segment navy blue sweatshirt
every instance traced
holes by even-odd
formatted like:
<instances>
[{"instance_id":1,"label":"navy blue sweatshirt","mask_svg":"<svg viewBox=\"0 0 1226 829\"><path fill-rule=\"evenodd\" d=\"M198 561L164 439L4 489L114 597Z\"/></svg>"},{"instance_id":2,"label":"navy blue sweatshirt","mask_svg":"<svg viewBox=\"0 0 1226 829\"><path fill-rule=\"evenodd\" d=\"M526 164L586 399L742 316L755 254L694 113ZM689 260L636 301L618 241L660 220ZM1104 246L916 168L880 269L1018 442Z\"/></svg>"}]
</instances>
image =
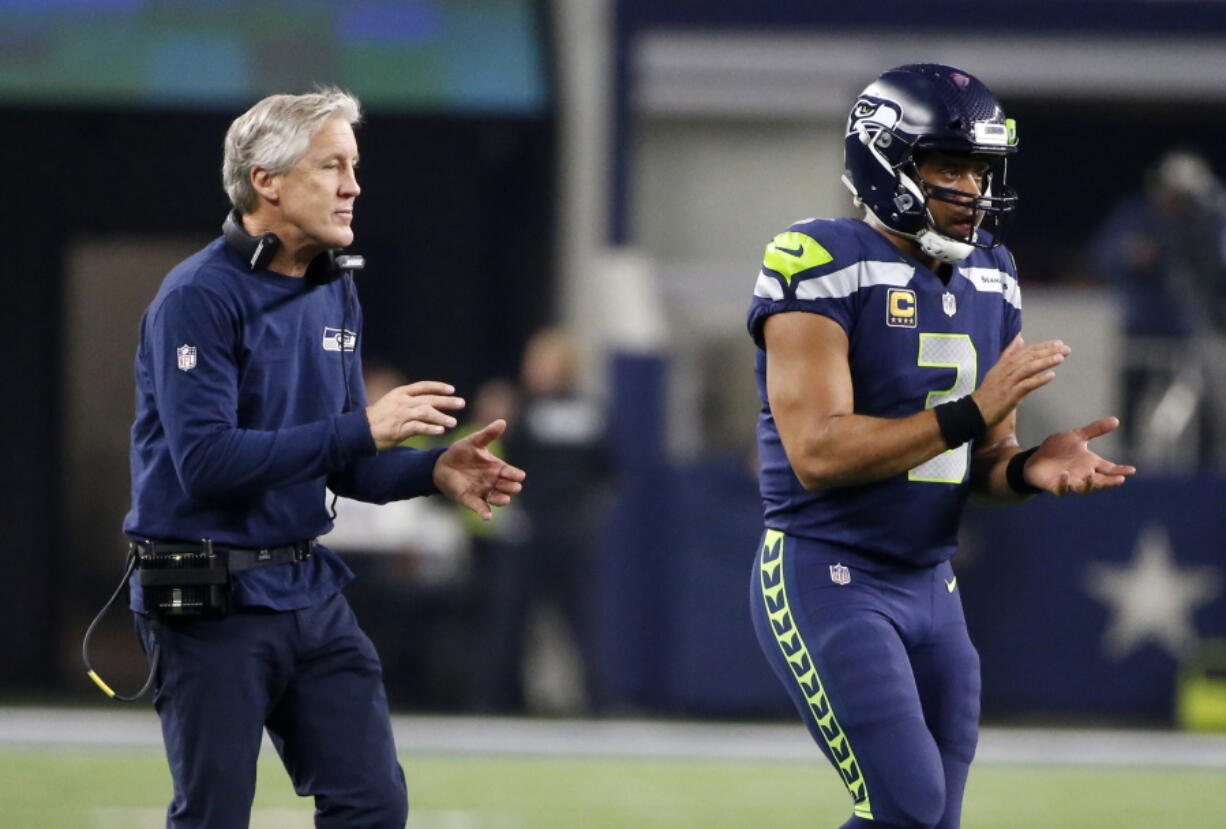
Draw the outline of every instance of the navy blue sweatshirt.
<instances>
[{"instance_id":1,"label":"navy blue sweatshirt","mask_svg":"<svg viewBox=\"0 0 1226 829\"><path fill-rule=\"evenodd\" d=\"M200 541L246 547L270 547L313 538L331 529L324 486L349 498L379 503L437 492L431 475L440 450L391 449L377 454L366 415L360 358L361 312L350 276L321 286L263 269L251 271L239 253L219 238L171 270L142 319L136 362L136 416L131 439L132 507L124 522L124 533L136 540ZM308 606L340 590L354 576L336 554L321 546L312 560L259 567L233 576L235 604L289 610ZM131 609L143 612L141 592L134 576Z\"/></svg>"}]
</instances>

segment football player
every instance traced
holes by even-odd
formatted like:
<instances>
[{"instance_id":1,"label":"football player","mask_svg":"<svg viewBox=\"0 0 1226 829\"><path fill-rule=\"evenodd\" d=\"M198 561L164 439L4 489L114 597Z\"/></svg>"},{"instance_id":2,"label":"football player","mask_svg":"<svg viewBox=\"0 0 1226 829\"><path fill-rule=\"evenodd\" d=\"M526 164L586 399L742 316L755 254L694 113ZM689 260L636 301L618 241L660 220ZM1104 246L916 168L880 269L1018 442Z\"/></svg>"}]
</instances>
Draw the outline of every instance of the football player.
<instances>
[{"instance_id":1,"label":"football player","mask_svg":"<svg viewBox=\"0 0 1226 829\"><path fill-rule=\"evenodd\" d=\"M1024 451L1015 437L1016 408L1024 397L1050 382L1071 349L1058 339L1027 346L1021 337L1021 301L1014 259L999 242L1017 198L1006 182L1007 161L1018 149L1017 130L984 83L949 65L919 64L890 69L865 89L851 108L845 136L845 183L864 212L864 219L809 219L796 223L767 245L747 323L758 349L756 371L761 407L758 432L765 531L750 582L753 619L760 643L815 740L841 776L853 800L853 814L843 827L958 827L967 773L978 741L979 659L968 637L955 574L949 564L963 503L972 491L997 500L1022 500L1038 492L1084 494L1121 485L1135 469L1102 459L1087 442L1118 427L1112 416L1052 436Z\"/></svg>"}]
</instances>

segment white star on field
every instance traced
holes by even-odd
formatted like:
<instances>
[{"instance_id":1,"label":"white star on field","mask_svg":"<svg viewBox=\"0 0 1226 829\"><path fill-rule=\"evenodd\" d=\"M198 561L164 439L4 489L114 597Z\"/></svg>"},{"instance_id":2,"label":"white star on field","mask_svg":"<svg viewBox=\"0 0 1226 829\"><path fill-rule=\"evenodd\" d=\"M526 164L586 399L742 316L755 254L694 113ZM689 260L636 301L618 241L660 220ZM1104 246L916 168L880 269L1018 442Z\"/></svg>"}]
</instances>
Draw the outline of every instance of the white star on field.
<instances>
[{"instance_id":1,"label":"white star on field","mask_svg":"<svg viewBox=\"0 0 1226 829\"><path fill-rule=\"evenodd\" d=\"M1198 637L1192 618L1194 609L1215 599L1221 590L1221 579L1218 568L1210 566L1180 568L1175 561L1165 528L1152 524L1141 531L1131 562L1124 565L1091 564L1086 579L1087 591L1109 607L1112 617L1104 636L1104 646L1107 653L1117 660L1122 659L1149 640L1158 643L1177 659L1187 655L1197 645Z\"/></svg>"}]
</instances>

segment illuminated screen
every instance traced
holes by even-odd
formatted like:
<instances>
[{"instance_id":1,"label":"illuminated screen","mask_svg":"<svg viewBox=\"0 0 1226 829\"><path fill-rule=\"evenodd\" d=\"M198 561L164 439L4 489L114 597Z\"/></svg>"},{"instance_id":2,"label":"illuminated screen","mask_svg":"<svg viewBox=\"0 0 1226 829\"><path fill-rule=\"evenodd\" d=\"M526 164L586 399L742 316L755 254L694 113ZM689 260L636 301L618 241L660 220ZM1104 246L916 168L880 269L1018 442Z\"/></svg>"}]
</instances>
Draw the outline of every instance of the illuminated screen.
<instances>
[{"instance_id":1,"label":"illuminated screen","mask_svg":"<svg viewBox=\"0 0 1226 829\"><path fill-rule=\"evenodd\" d=\"M303 92L318 84L339 85L357 94L368 108L518 113L538 113L546 107L545 44L536 2L529 0L215 0L0 0L0 101L51 103L115 103L202 106L214 104L228 106L276 92Z\"/></svg>"}]
</instances>

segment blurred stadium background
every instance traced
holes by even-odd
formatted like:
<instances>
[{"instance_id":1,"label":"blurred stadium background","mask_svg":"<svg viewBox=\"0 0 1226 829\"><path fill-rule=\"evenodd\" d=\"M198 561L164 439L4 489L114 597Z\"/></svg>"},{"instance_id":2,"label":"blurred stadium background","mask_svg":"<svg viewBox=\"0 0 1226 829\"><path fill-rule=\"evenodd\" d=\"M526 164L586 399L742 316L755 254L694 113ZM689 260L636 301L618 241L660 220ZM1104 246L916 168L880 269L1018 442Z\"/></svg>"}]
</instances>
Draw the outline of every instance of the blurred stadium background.
<instances>
[{"instance_id":1,"label":"blurred stadium background","mask_svg":"<svg viewBox=\"0 0 1226 829\"><path fill-rule=\"evenodd\" d=\"M1173 146L1197 151L1218 174L1226 173L1226 2L1171 0L933 0L923 4L657 0L244 0L0 0L0 146L8 160L0 224L14 231L3 268L6 305L0 525L7 539L0 596L0 824L7 826L156 826L169 789L150 706L106 709L79 667L79 637L122 572L133 353L139 316L168 267L214 236L228 206L219 184L221 138L230 119L263 95L338 83L366 104L356 246L371 264L358 280L366 311L366 353L410 377L448 379L470 398L487 380L515 378L529 336L550 323L575 331L586 363L583 392L606 401L615 477L594 527L584 642L568 641L548 613L534 624L525 699L514 720L473 717L470 688L474 620L473 559L465 545L397 544L443 566L409 562L397 596L352 595L384 654L405 762L420 827L835 825L847 804L799 728L754 643L746 609L747 574L760 525L752 462L755 398L744 312L764 243L790 222L809 215L852 215L839 175L845 111L856 92L887 67L916 60L953 63L983 78L1018 122L1022 148L1010 176L1023 198L1011 239L1022 276L1028 340L1062 336L1075 351L1057 381L1022 407L1022 442L1117 411L1127 354L1119 296L1090 246L1112 206L1141 189L1147 169ZM1039 499L1017 510L970 510L956 567L984 671L985 744L968 790L967 826L1226 826L1226 738L1205 732L1226 730L1226 558L1220 525L1226 432L1215 396L1222 332L1211 321L1194 337L1187 368L1139 411L1146 427L1132 452L1142 474L1121 491L1084 500ZM145 670L127 619L114 612L97 637L96 666L114 684L133 689ZM269 760L254 826L308 825L310 815ZM1226 275L1209 269L1197 295L1210 320L1225 316ZM1113 435L1103 453L1125 449Z\"/></svg>"}]
</instances>

